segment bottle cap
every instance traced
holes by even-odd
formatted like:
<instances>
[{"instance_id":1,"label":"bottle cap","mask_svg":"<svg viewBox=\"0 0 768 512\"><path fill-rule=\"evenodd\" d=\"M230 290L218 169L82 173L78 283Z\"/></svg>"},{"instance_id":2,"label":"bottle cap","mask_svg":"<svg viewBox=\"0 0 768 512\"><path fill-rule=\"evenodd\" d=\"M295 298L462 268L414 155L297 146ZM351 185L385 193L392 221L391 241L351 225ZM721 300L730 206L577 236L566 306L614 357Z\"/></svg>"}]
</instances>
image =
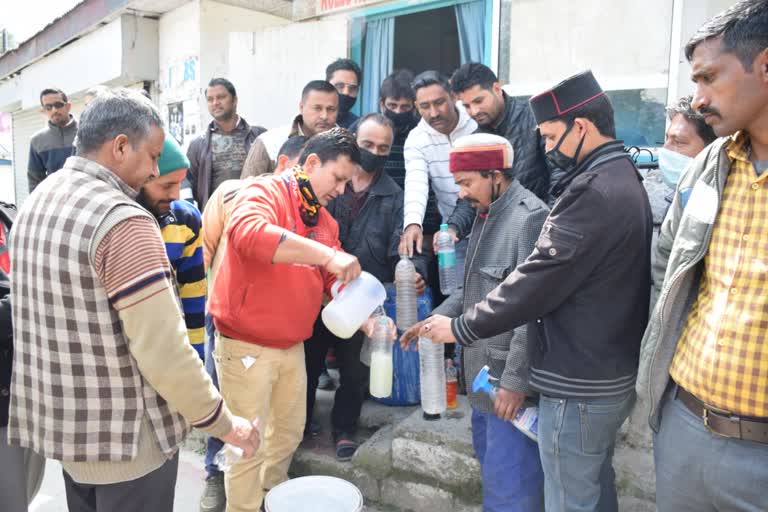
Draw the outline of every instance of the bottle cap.
<instances>
[{"instance_id":1,"label":"bottle cap","mask_svg":"<svg viewBox=\"0 0 768 512\"><path fill-rule=\"evenodd\" d=\"M482 368L473 381L472 386L472 391L477 392L481 390L485 391L486 393L490 393L494 387L489 378L489 368L487 365Z\"/></svg>"},{"instance_id":2,"label":"bottle cap","mask_svg":"<svg viewBox=\"0 0 768 512\"><path fill-rule=\"evenodd\" d=\"M449 227L447 223L442 223L440 226L440 230L443 231L448 230L448 226Z\"/></svg>"}]
</instances>

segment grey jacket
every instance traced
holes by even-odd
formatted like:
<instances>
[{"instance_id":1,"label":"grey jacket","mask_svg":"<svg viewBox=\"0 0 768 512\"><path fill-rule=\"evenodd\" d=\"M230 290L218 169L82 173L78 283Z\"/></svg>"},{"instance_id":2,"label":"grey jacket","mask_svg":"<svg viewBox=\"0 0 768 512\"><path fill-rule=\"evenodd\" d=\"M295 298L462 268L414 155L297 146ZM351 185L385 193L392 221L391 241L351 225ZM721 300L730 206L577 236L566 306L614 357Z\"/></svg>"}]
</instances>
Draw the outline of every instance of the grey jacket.
<instances>
[{"instance_id":1,"label":"grey jacket","mask_svg":"<svg viewBox=\"0 0 768 512\"><path fill-rule=\"evenodd\" d=\"M465 266L465 276L463 286L432 312L454 318L471 309L500 284L532 251L548 213L546 205L514 179L506 192L492 204L487 217L477 215L470 234ZM504 332L494 337L482 339L462 349L463 369L469 384L485 364L489 365L491 375L500 379L499 383L503 388L531 395L529 384L529 353L527 327L523 325L515 329ZM472 393L469 385L469 398L472 406L487 412L493 412L493 404L484 392Z\"/></svg>"},{"instance_id":2,"label":"grey jacket","mask_svg":"<svg viewBox=\"0 0 768 512\"><path fill-rule=\"evenodd\" d=\"M691 306L697 295L705 255L707 251L731 162L725 150L730 138L717 140L699 154L691 164L679 182L672 204L661 227L652 272L653 283L660 293L642 341L639 370L636 388L640 399L650 407L649 422L652 429L658 431L660 402L669 381L669 370L681 332Z\"/></svg>"}]
</instances>

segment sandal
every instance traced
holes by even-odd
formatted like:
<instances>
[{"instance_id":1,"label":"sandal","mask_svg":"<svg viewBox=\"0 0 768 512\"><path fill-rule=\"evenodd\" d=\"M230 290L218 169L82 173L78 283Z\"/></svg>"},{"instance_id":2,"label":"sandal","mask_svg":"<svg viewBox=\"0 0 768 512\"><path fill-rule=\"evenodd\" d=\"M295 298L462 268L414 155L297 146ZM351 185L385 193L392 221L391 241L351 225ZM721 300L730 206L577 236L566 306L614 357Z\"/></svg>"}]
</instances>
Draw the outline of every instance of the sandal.
<instances>
[{"instance_id":1,"label":"sandal","mask_svg":"<svg viewBox=\"0 0 768 512\"><path fill-rule=\"evenodd\" d=\"M336 441L336 456L337 460L342 461L349 461L353 456L357 449L359 445L354 441L350 439L342 438Z\"/></svg>"}]
</instances>

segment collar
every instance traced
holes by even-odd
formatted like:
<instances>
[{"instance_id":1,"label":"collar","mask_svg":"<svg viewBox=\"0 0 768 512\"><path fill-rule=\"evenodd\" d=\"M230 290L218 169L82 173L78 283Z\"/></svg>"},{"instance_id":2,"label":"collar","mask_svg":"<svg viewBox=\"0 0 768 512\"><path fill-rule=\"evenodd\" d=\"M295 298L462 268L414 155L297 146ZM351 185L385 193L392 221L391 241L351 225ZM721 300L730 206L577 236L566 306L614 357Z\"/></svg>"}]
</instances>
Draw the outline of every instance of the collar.
<instances>
[{"instance_id":1,"label":"collar","mask_svg":"<svg viewBox=\"0 0 768 512\"><path fill-rule=\"evenodd\" d=\"M551 188L552 194L555 198L559 197L567 188L573 180L581 174L590 170L597 160L605 156L612 154L620 155L623 154L631 161L631 157L624 150L623 142L619 140L611 140L597 147L590 153L570 172L562 176Z\"/></svg>"},{"instance_id":2,"label":"collar","mask_svg":"<svg viewBox=\"0 0 768 512\"><path fill-rule=\"evenodd\" d=\"M503 135L508 130L508 126L512 121L512 120L518 116L523 109L519 108L522 106L528 108L527 104L523 105L523 101L510 97L507 93L502 90L503 97L505 104L505 108L501 115L501 119L491 128L495 134Z\"/></svg>"},{"instance_id":3,"label":"collar","mask_svg":"<svg viewBox=\"0 0 768 512\"><path fill-rule=\"evenodd\" d=\"M78 156L69 156L65 162L64 168L77 172L82 172L108 184L114 188L119 190L134 201L139 193L127 184L111 170L97 162L89 159Z\"/></svg>"},{"instance_id":4,"label":"collar","mask_svg":"<svg viewBox=\"0 0 768 512\"><path fill-rule=\"evenodd\" d=\"M459 119L456 126L451 133L447 135L434 129L422 116L422 118L419 123L423 128L426 131L434 135L446 137L450 137L457 132L463 130L466 126L474 121L469 115L463 107L460 102L456 102L455 107L457 110L459 115Z\"/></svg>"},{"instance_id":5,"label":"collar","mask_svg":"<svg viewBox=\"0 0 768 512\"><path fill-rule=\"evenodd\" d=\"M513 178L505 192L491 204L488 213L488 217L506 208L509 204L516 203L527 189L524 188L517 180Z\"/></svg>"},{"instance_id":6,"label":"collar","mask_svg":"<svg viewBox=\"0 0 768 512\"><path fill-rule=\"evenodd\" d=\"M745 130L740 130L731 136L725 147L728 157L732 160L740 160L746 163L750 163L751 145L751 140L749 135Z\"/></svg>"},{"instance_id":7,"label":"collar","mask_svg":"<svg viewBox=\"0 0 768 512\"><path fill-rule=\"evenodd\" d=\"M300 136L304 136L303 128L303 116L299 113L294 119L292 123L289 138L293 136L299 135Z\"/></svg>"},{"instance_id":8,"label":"collar","mask_svg":"<svg viewBox=\"0 0 768 512\"><path fill-rule=\"evenodd\" d=\"M233 131L237 131L245 128L247 124L243 118L238 115L237 114L235 128ZM218 123L214 120L212 120L209 126L209 129L212 133L220 130Z\"/></svg>"},{"instance_id":9,"label":"collar","mask_svg":"<svg viewBox=\"0 0 768 512\"><path fill-rule=\"evenodd\" d=\"M66 125L62 127L52 123L49 119L48 124L51 129L67 130L71 128L76 127L76 121L73 115L69 113L69 120Z\"/></svg>"}]
</instances>

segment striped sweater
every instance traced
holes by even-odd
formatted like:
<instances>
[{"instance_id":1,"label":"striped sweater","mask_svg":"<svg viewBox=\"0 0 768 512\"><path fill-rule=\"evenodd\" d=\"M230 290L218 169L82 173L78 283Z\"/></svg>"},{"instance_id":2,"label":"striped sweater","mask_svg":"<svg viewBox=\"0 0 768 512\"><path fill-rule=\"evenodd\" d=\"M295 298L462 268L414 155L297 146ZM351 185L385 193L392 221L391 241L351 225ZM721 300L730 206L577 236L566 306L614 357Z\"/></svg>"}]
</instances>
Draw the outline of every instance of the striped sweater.
<instances>
[{"instance_id":1,"label":"striped sweater","mask_svg":"<svg viewBox=\"0 0 768 512\"><path fill-rule=\"evenodd\" d=\"M178 200L171 203L170 211L158 219L168 258L174 271L182 308L190 342L204 361L206 284L203 252L203 238L201 234L202 221L200 211L188 201Z\"/></svg>"}]
</instances>

